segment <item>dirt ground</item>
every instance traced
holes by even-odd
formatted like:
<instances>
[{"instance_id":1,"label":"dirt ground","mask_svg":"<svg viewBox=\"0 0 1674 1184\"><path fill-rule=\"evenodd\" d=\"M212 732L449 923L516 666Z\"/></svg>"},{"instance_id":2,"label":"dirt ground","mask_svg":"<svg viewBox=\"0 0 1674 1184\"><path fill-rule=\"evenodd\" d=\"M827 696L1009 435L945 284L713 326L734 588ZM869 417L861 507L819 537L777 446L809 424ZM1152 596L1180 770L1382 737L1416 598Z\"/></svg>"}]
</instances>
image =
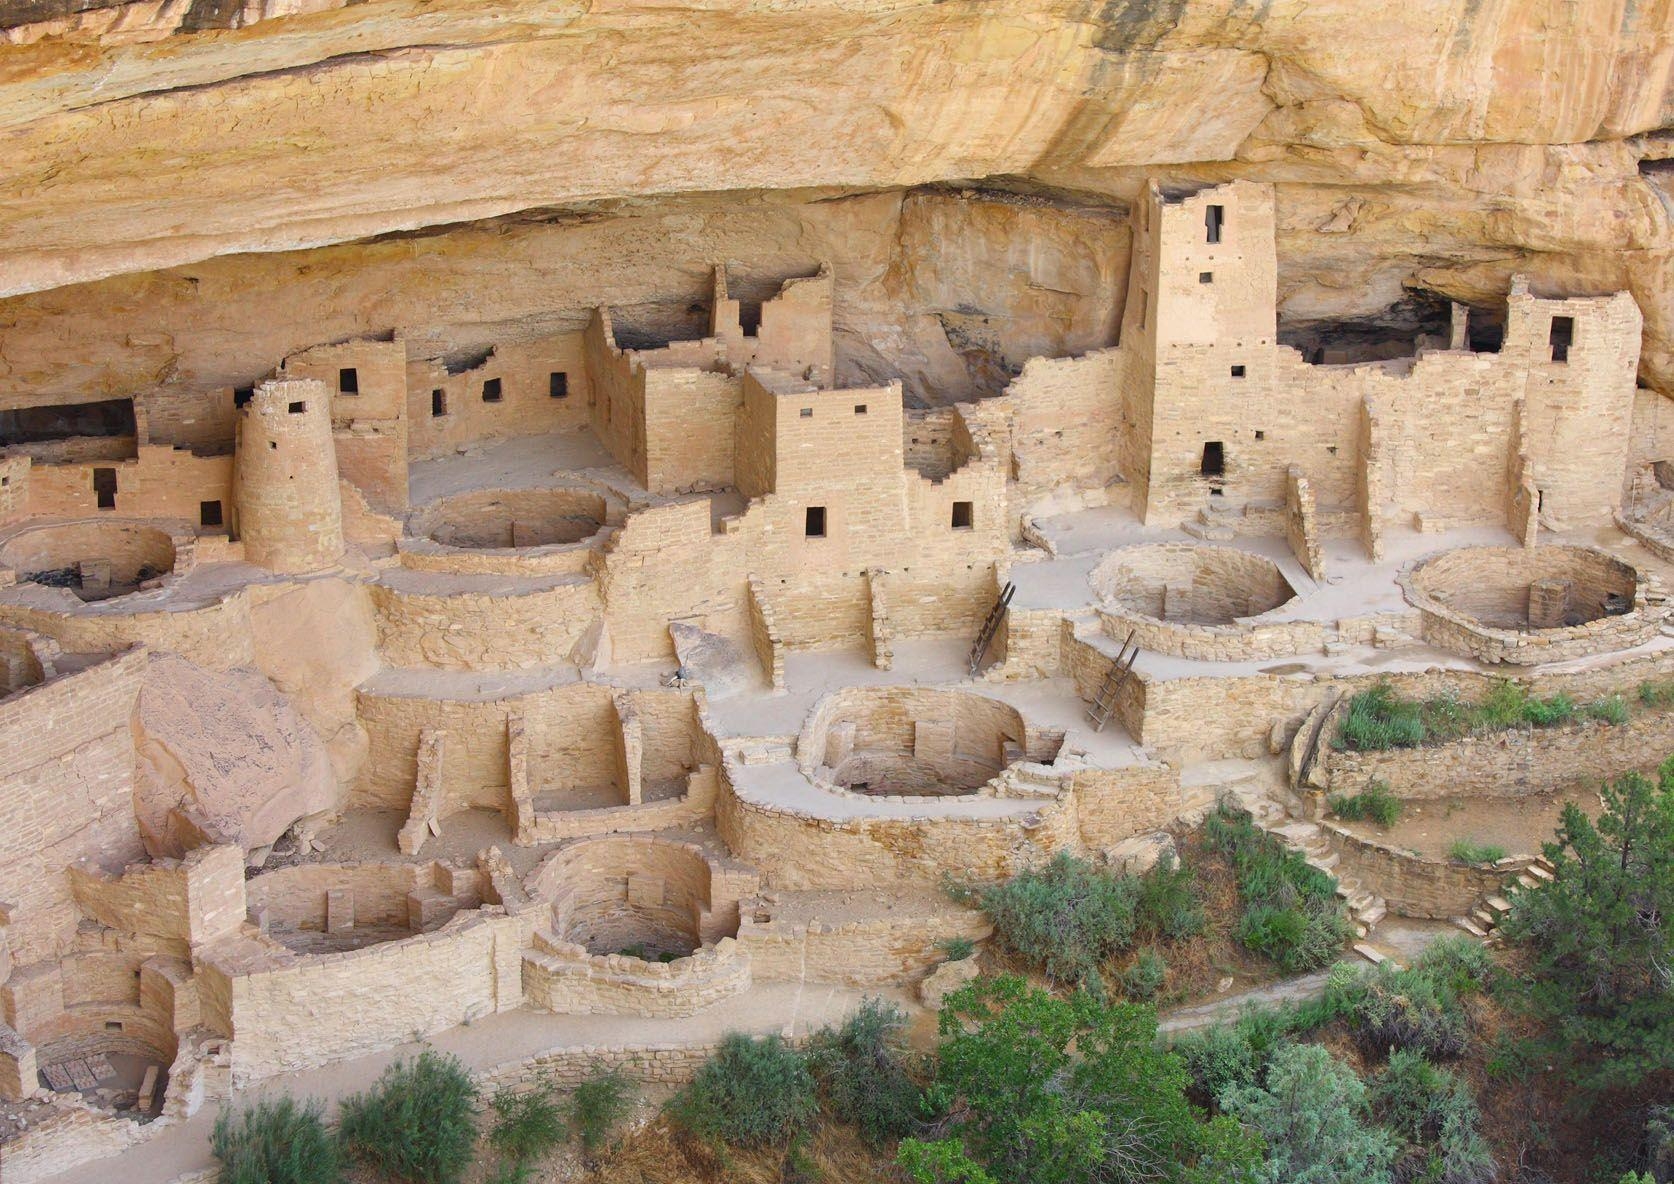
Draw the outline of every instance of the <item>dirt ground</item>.
<instances>
[{"instance_id":1,"label":"dirt ground","mask_svg":"<svg viewBox=\"0 0 1674 1184\"><path fill-rule=\"evenodd\" d=\"M1387 830L1367 820L1349 822L1333 819L1357 834L1413 852L1425 858L1446 859L1453 842L1461 838L1502 847L1508 855L1536 854L1554 836L1564 804L1571 800L1591 816L1600 810L1597 794L1587 792L1517 798L1455 798L1404 802L1401 818Z\"/></svg>"}]
</instances>

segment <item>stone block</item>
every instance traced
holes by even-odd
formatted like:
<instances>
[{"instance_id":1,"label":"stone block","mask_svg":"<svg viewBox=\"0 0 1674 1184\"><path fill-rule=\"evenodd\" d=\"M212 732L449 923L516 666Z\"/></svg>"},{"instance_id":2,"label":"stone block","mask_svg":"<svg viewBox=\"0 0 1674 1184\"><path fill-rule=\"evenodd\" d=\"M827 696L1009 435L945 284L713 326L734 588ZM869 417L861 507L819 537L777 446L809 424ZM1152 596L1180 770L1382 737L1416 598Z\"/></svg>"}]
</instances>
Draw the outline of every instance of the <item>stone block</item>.
<instances>
[{"instance_id":1,"label":"stone block","mask_svg":"<svg viewBox=\"0 0 1674 1184\"><path fill-rule=\"evenodd\" d=\"M349 889L328 889L326 895L326 930L330 933L344 933L353 930L355 908L353 891Z\"/></svg>"}]
</instances>

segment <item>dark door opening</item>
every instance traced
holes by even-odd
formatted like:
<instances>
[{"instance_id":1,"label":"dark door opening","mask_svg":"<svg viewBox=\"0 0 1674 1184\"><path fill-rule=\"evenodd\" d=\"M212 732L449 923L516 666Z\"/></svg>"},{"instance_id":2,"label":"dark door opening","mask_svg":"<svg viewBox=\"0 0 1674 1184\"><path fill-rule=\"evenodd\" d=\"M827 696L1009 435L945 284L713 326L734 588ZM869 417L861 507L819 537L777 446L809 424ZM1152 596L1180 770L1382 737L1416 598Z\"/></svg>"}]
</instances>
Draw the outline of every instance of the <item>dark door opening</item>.
<instances>
[{"instance_id":1,"label":"dark door opening","mask_svg":"<svg viewBox=\"0 0 1674 1184\"><path fill-rule=\"evenodd\" d=\"M116 470L111 468L94 468L92 476L92 483L99 509L114 509L118 485Z\"/></svg>"},{"instance_id":2,"label":"dark door opening","mask_svg":"<svg viewBox=\"0 0 1674 1184\"><path fill-rule=\"evenodd\" d=\"M1574 318L1566 316L1553 316L1551 324L1549 342L1551 349L1551 360L1555 363L1566 363L1574 338Z\"/></svg>"},{"instance_id":3,"label":"dark door opening","mask_svg":"<svg viewBox=\"0 0 1674 1184\"><path fill-rule=\"evenodd\" d=\"M503 394L502 389L502 380L498 378L492 378L484 381L482 387L482 401L486 403L498 403L502 401Z\"/></svg>"},{"instance_id":4,"label":"dark door opening","mask_svg":"<svg viewBox=\"0 0 1674 1184\"><path fill-rule=\"evenodd\" d=\"M446 395L444 389L436 388L431 391L431 417L441 417L447 414Z\"/></svg>"},{"instance_id":5,"label":"dark door opening","mask_svg":"<svg viewBox=\"0 0 1674 1184\"><path fill-rule=\"evenodd\" d=\"M221 500L213 500L200 502L200 525L206 527L218 527L223 525L223 512Z\"/></svg>"},{"instance_id":6,"label":"dark door opening","mask_svg":"<svg viewBox=\"0 0 1674 1184\"><path fill-rule=\"evenodd\" d=\"M826 537L826 508L822 506L811 506L806 508L805 525L805 536L811 538L821 538Z\"/></svg>"},{"instance_id":7,"label":"dark door opening","mask_svg":"<svg viewBox=\"0 0 1674 1184\"><path fill-rule=\"evenodd\" d=\"M1206 242L1210 244L1219 244L1222 240L1222 231L1224 223L1224 206L1216 204L1207 206L1205 219L1206 229Z\"/></svg>"},{"instance_id":8,"label":"dark door opening","mask_svg":"<svg viewBox=\"0 0 1674 1184\"><path fill-rule=\"evenodd\" d=\"M358 371L354 368L341 368L339 372L339 393L343 395L358 395L359 391L358 382Z\"/></svg>"},{"instance_id":9,"label":"dark door opening","mask_svg":"<svg viewBox=\"0 0 1674 1184\"><path fill-rule=\"evenodd\" d=\"M1203 444L1200 466L1200 475L1207 477L1219 477L1224 476L1225 468L1223 441L1210 441Z\"/></svg>"},{"instance_id":10,"label":"dark door opening","mask_svg":"<svg viewBox=\"0 0 1674 1184\"><path fill-rule=\"evenodd\" d=\"M952 505L952 513L951 524L953 529L972 529L974 518L973 509L974 503L970 501L954 501Z\"/></svg>"},{"instance_id":11,"label":"dark door opening","mask_svg":"<svg viewBox=\"0 0 1674 1184\"><path fill-rule=\"evenodd\" d=\"M556 399L562 399L568 397L568 379L567 372L551 372L549 378L549 397Z\"/></svg>"}]
</instances>

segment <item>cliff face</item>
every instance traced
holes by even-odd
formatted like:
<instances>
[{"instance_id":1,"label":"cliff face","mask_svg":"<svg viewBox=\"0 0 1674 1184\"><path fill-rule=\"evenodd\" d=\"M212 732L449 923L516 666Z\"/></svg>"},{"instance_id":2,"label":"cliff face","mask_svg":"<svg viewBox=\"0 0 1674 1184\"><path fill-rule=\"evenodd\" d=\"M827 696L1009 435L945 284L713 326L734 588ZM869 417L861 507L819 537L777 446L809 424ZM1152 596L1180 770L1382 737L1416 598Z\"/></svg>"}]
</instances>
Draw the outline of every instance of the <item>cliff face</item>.
<instances>
[{"instance_id":1,"label":"cliff face","mask_svg":"<svg viewBox=\"0 0 1674 1184\"><path fill-rule=\"evenodd\" d=\"M1444 0L1399 5L1349 0L696 0L675 8L632 0L377 0L343 7L325 0L160 0L103 6L88 0L11 0L0 6L0 118L6 156L0 202L0 347L12 391L43 395L95 382L204 381L277 360L270 350L392 325L523 323L602 300L687 298L704 263L730 258L772 270L832 257L851 303L844 340L860 373L898 368L928 389L985 389L1017 350L1086 348L1113 334L1125 269L1124 208L1148 174L1176 183L1248 177L1278 186L1282 316L1294 324L1373 315L1414 288L1491 305L1517 270L1555 294L1631 289L1647 316L1643 379L1674 395L1674 0ZM522 212L542 213L476 228L436 229ZM236 252L288 252L203 264ZM431 228L421 237L359 241Z\"/></svg>"}]
</instances>

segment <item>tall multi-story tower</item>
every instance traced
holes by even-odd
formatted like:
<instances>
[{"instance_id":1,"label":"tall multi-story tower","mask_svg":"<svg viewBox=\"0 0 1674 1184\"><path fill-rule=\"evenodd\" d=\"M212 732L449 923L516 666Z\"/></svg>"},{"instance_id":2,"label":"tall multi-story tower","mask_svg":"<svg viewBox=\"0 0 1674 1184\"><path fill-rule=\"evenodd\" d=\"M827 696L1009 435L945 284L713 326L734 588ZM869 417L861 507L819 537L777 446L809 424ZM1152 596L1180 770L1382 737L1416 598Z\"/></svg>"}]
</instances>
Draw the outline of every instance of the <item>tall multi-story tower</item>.
<instances>
[{"instance_id":1,"label":"tall multi-story tower","mask_svg":"<svg viewBox=\"0 0 1674 1184\"><path fill-rule=\"evenodd\" d=\"M317 380L271 379L257 386L239 409L235 473L235 526L249 562L277 571L310 571L336 564L344 550L338 470L332 433L330 391Z\"/></svg>"}]
</instances>

